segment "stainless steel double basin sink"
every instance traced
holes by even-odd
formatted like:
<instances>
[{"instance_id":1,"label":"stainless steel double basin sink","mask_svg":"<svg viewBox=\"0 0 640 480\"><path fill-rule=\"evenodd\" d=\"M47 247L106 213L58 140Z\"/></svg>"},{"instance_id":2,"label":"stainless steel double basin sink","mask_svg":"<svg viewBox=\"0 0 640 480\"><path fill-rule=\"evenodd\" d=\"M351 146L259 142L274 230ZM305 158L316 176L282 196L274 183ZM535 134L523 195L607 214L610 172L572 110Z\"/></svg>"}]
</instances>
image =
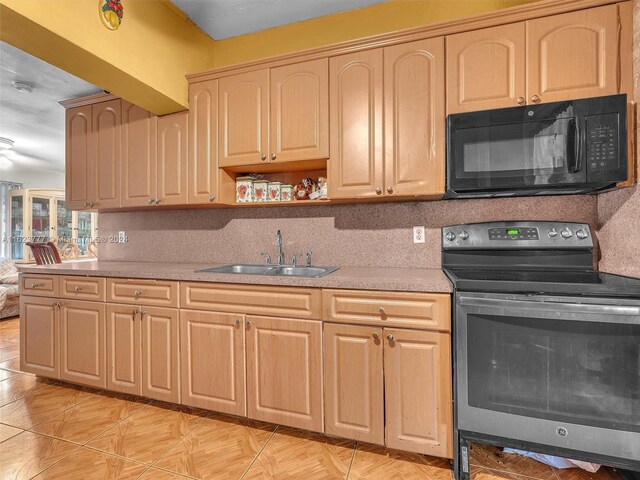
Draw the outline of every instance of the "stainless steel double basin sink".
<instances>
[{"instance_id":1,"label":"stainless steel double basin sink","mask_svg":"<svg viewBox=\"0 0 640 480\"><path fill-rule=\"evenodd\" d=\"M239 264L233 264L219 267L197 270L200 273L214 273L241 274L271 276L288 276L314 278L322 277L339 269L339 267L300 266L286 265L275 265Z\"/></svg>"}]
</instances>

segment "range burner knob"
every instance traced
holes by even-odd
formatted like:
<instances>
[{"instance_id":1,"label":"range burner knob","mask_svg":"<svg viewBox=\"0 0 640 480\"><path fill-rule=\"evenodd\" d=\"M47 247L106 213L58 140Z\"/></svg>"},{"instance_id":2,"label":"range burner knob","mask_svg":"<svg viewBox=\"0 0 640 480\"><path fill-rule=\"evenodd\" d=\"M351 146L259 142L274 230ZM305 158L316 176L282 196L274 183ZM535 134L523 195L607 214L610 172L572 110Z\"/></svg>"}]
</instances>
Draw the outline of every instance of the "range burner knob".
<instances>
[{"instance_id":1,"label":"range burner knob","mask_svg":"<svg viewBox=\"0 0 640 480\"><path fill-rule=\"evenodd\" d=\"M463 240L465 240L469 238L469 236L468 232L464 231L463 231L459 233L459 238Z\"/></svg>"},{"instance_id":2,"label":"range burner knob","mask_svg":"<svg viewBox=\"0 0 640 480\"><path fill-rule=\"evenodd\" d=\"M453 232L451 231L447 233L445 238L449 241L454 241L456 238L456 234Z\"/></svg>"},{"instance_id":3,"label":"range burner knob","mask_svg":"<svg viewBox=\"0 0 640 480\"><path fill-rule=\"evenodd\" d=\"M587 231L583 229L580 229L576 231L576 234L577 238L581 240L587 238L588 236L588 235Z\"/></svg>"},{"instance_id":4,"label":"range burner knob","mask_svg":"<svg viewBox=\"0 0 640 480\"><path fill-rule=\"evenodd\" d=\"M558 233L554 226L552 229L548 231L548 236L552 238L556 237L558 234Z\"/></svg>"},{"instance_id":5,"label":"range burner knob","mask_svg":"<svg viewBox=\"0 0 640 480\"><path fill-rule=\"evenodd\" d=\"M563 236L566 240L567 239L573 236L573 232L567 227L565 227L561 232L562 238Z\"/></svg>"}]
</instances>

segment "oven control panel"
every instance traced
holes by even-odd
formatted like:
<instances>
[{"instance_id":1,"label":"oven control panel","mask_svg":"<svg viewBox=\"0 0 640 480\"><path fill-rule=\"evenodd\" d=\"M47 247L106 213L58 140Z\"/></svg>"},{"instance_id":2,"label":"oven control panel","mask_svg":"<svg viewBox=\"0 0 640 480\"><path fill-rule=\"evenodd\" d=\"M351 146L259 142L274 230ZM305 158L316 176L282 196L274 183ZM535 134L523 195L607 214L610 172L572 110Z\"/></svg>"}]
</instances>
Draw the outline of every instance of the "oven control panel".
<instances>
[{"instance_id":1,"label":"oven control panel","mask_svg":"<svg viewBox=\"0 0 640 480\"><path fill-rule=\"evenodd\" d=\"M593 248L593 241L590 228L588 224L568 222L534 222L513 221L509 222L497 222L459 225L442 228L442 244L444 250L463 249L486 249L490 250L509 249L589 249Z\"/></svg>"}]
</instances>

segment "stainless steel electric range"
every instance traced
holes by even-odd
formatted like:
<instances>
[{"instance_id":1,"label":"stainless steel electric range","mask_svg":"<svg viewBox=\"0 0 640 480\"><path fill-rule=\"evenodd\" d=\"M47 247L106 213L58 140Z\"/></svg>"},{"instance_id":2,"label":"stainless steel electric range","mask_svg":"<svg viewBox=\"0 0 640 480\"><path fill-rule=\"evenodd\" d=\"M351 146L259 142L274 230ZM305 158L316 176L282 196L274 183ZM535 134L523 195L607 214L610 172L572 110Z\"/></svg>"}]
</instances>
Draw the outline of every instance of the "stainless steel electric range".
<instances>
[{"instance_id":1,"label":"stainless steel electric range","mask_svg":"<svg viewBox=\"0 0 640 480\"><path fill-rule=\"evenodd\" d=\"M443 267L454 285L454 411L456 443L455 471L458 479L467 479L469 472L469 442L481 442L596 462L627 469L640 470L640 280L596 271L592 268L594 243L589 225L572 223L513 221L452 226L442 229Z\"/></svg>"}]
</instances>

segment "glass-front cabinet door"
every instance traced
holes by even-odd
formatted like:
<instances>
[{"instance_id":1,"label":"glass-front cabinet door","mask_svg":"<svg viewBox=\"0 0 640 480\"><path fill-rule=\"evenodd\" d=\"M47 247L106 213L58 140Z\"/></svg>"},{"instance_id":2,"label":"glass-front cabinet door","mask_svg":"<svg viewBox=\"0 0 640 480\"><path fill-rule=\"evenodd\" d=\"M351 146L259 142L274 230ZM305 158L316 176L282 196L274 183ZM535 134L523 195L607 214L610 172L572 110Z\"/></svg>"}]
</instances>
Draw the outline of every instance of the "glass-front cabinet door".
<instances>
[{"instance_id":1,"label":"glass-front cabinet door","mask_svg":"<svg viewBox=\"0 0 640 480\"><path fill-rule=\"evenodd\" d=\"M31 200L31 236L33 242L41 243L50 241L51 237L51 215L50 217L51 202L50 198L34 197Z\"/></svg>"},{"instance_id":2,"label":"glass-front cabinet door","mask_svg":"<svg viewBox=\"0 0 640 480\"><path fill-rule=\"evenodd\" d=\"M66 209L66 203L64 200L56 199L54 200L56 212L56 238L57 244L60 248L65 243L73 241L73 211Z\"/></svg>"},{"instance_id":3,"label":"glass-front cabinet door","mask_svg":"<svg viewBox=\"0 0 640 480\"><path fill-rule=\"evenodd\" d=\"M11 258L15 260L21 260L25 257L23 252L25 231L24 218L24 203L25 197L22 195L10 195L10 232L11 254Z\"/></svg>"}]
</instances>

